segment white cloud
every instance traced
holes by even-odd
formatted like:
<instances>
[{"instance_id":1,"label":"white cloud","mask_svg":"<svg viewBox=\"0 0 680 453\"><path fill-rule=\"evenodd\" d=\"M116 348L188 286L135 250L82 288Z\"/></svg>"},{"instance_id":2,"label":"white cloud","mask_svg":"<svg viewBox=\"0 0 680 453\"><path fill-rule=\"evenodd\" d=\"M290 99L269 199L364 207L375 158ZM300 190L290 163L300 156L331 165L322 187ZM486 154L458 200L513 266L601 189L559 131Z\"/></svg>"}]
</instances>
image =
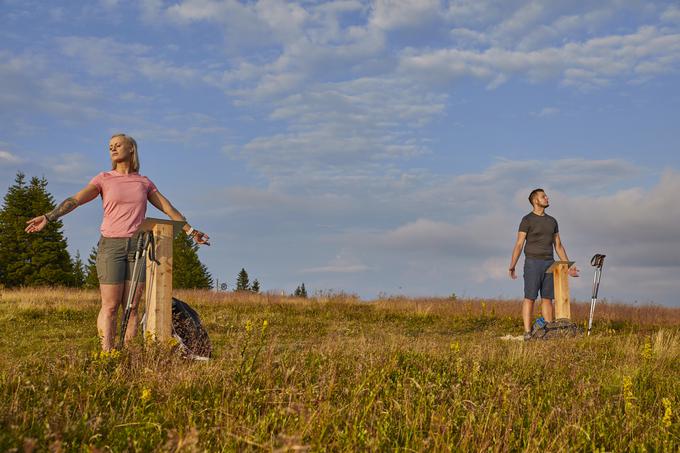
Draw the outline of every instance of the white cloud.
<instances>
[{"instance_id":1,"label":"white cloud","mask_svg":"<svg viewBox=\"0 0 680 453\"><path fill-rule=\"evenodd\" d=\"M498 243L491 234L495 226L500 224L502 217L493 213L475 217L467 218L458 224L454 224L422 218L389 231L382 232L371 238L370 242L374 243L379 247L394 252L431 256L467 257L472 256L474 257L498 251Z\"/></svg>"},{"instance_id":2,"label":"white cloud","mask_svg":"<svg viewBox=\"0 0 680 453\"><path fill-rule=\"evenodd\" d=\"M650 189L635 187L619 191L609 195L593 196L567 197L562 194L560 203L572 228L581 232L584 237L596 237L603 245L617 249L616 253L624 255L630 259L629 266L644 264L651 265L655 260L662 265L671 265L680 266L680 230L676 227L680 222L680 204L674 199L680 188L680 173L669 169L661 177L658 184Z\"/></svg>"},{"instance_id":3,"label":"white cloud","mask_svg":"<svg viewBox=\"0 0 680 453\"><path fill-rule=\"evenodd\" d=\"M101 5L106 9L112 10L117 8L119 5L119 0L100 0Z\"/></svg>"},{"instance_id":4,"label":"white cloud","mask_svg":"<svg viewBox=\"0 0 680 453\"><path fill-rule=\"evenodd\" d=\"M381 167L386 162L410 158L427 152L426 143L418 138L418 130L443 111L445 97L431 95L401 80L361 79L355 81L320 85L308 88L306 92L290 96L276 103L271 115L273 121L284 122L286 128L270 136L261 135L244 145L238 156L248 161L254 168L268 176L272 181L279 179L297 184L300 180L287 178L291 173L310 175L303 180L309 183L309 178L320 175L354 177L383 171Z\"/></svg>"},{"instance_id":5,"label":"white cloud","mask_svg":"<svg viewBox=\"0 0 680 453\"><path fill-rule=\"evenodd\" d=\"M518 160L500 159L491 165L482 173L461 175L454 178L446 190L461 190L466 188L466 192L482 192L498 190L506 191L520 189L527 192L532 189L539 186L545 186L546 190L553 188L560 191L570 191L591 193L640 175L642 170L629 162L619 159L603 159L570 158L549 161L533 160ZM525 197L521 196L523 206Z\"/></svg>"},{"instance_id":6,"label":"white cloud","mask_svg":"<svg viewBox=\"0 0 680 453\"><path fill-rule=\"evenodd\" d=\"M0 165L10 165L17 164L22 162L22 159L8 151L2 150L0 150Z\"/></svg>"},{"instance_id":7,"label":"white cloud","mask_svg":"<svg viewBox=\"0 0 680 453\"><path fill-rule=\"evenodd\" d=\"M156 23L161 16L161 12L163 7L163 0L138 0L138 2L143 20L149 23Z\"/></svg>"},{"instance_id":8,"label":"white cloud","mask_svg":"<svg viewBox=\"0 0 680 453\"><path fill-rule=\"evenodd\" d=\"M674 5L670 6L662 13L661 18L663 21L675 24L680 24L680 7Z\"/></svg>"},{"instance_id":9,"label":"white cloud","mask_svg":"<svg viewBox=\"0 0 680 453\"><path fill-rule=\"evenodd\" d=\"M233 14L238 11L247 11L246 7L242 5L237 1L229 0L225 1L205 0L186 0L168 7L167 12L168 16L179 21L218 20L230 14Z\"/></svg>"},{"instance_id":10,"label":"white cloud","mask_svg":"<svg viewBox=\"0 0 680 453\"><path fill-rule=\"evenodd\" d=\"M65 12L63 7L56 7L50 9L48 14L51 20L55 22L59 22L62 21L65 15Z\"/></svg>"},{"instance_id":11,"label":"white cloud","mask_svg":"<svg viewBox=\"0 0 680 453\"><path fill-rule=\"evenodd\" d=\"M22 54L0 50L0 85L3 89L0 93L0 103L4 106L0 116L4 117L6 124L14 124L18 129L23 120L22 115L31 114L36 111L47 112L62 121L68 121L74 118L93 117L100 115L99 111L91 106L92 101L96 100L100 95L96 87L86 84L76 83L71 75L51 68L48 56L38 53L27 52Z\"/></svg>"},{"instance_id":12,"label":"white cloud","mask_svg":"<svg viewBox=\"0 0 680 453\"><path fill-rule=\"evenodd\" d=\"M298 4L286 2L279 0L261 0L255 6L258 18L264 22L284 41L296 39L302 34L305 23L310 19L310 13Z\"/></svg>"},{"instance_id":13,"label":"white cloud","mask_svg":"<svg viewBox=\"0 0 680 453\"><path fill-rule=\"evenodd\" d=\"M199 22L210 22L222 25L226 45L232 53L238 54L245 49L256 49L262 47L272 46L278 48L281 44L292 43L305 38L306 33L303 27L310 17L310 12L300 4L276 0L262 0L251 3L243 3L236 0L217 1L213 0L185 0L167 8L164 14L170 21L184 25Z\"/></svg>"},{"instance_id":14,"label":"white cloud","mask_svg":"<svg viewBox=\"0 0 680 453\"><path fill-rule=\"evenodd\" d=\"M474 272L475 280L478 284L482 284L487 281L494 280L498 281L507 280L509 275L508 271L510 259L509 256L496 256L487 259L478 264Z\"/></svg>"},{"instance_id":15,"label":"white cloud","mask_svg":"<svg viewBox=\"0 0 680 453\"><path fill-rule=\"evenodd\" d=\"M518 34L524 34L544 17L549 4L541 1L530 1L521 6L494 28L494 34L506 37Z\"/></svg>"},{"instance_id":16,"label":"white cloud","mask_svg":"<svg viewBox=\"0 0 680 453\"><path fill-rule=\"evenodd\" d=\"M168 80L174 82L185 83L198 80L200 73L194 67L175 65L150 54L155 54L149 46L136 43L123 43L111 38L71 36L57 39L63 54L82 64L92 76L104 78L115 78L122 82L130 82L140 75L152 81Z\"/></svg>"},{"instance_id":17,"label":"white cloud","mask_svg":"<svg viewBox=\"0 0 680 453\"><path fill-rule=\"evenodd\" d=\"M86 181L94 175L97 171L95 165L90 160L86 154L78 153L62 153L56 156L51 157L44 162L41 162L40 166L44 167L54 174L53 180L57 182L63 182L70 183L74 181Z\"/></svg>"},{"instance_id":18,"label":"white cloud","mask_svg":"<svg viewBox=\"0 0 680 453\"><path fill-rule=\"evenodd\" d=\"M516 7L519 2L507 1L501 2L494 0L450 0L444 14L448 21L456 26L462 26L483 28L489 25L500 21L509 14L509 10Z\"/></svg>"},{"instance_id":19,"label":"white cloud","mask_svg":"<svg viewBox=\"0 0 680 453\"><path fill-rule=\"evenodd\" d=\"M379 28L388 30L402 28L411 28L435 21L440 17L441 12L439 0L376 0L373 4L372 16L370 20L371 24Z\"/></svg>"},{"instance_id":20,"label":"white cloud","mask_svg":"<svg viewBox=\"0 0 680 453\"><path fill-rule=\"evenodd\" d=\"M559 2L548 5L539 1L450 1L447 6L438 0L380 0L370 5L352 0L323 3L284 2L280 0L262 0L251 3L242 3L235 0L185 0L167 7L162 14L174 22L188 25L202 21L222 24L227 52L233 56L224 75L208 74L205 79L223 88L227 94L248 102L268 100L304 90L309 83L355 79L367 76L393 78L395 65L394 55L400 56L400 69L413 81L445 83L463 77L481 78L489 89L495 89L514 77L522 77L534 81L556 79L565 85L583 89L603 87L615 81L642 81L654 76L678 70L680 36L672 31L651 26L640 26L637 31L619 35L602 36L601 26L617 14L629 14L651 19L644 4L615 0L600 2ZM400 42L385 32L420 27L422 34L450 34L454 42L447 46ZM346 11L356 14L359 21L343 22L341 18ZM674 9L664 11L664 17L672 17Z\"/></svg>"},{"instance_id":21,"label":"white cloud","mask_svg":"<svg viewBox=\"0 0 680 453\"><path fill-rule=\"evenodd\" d=\"M560 111L560 109L555 107L544 107L542 110L535 115L540 118L552 117L557 115Z\"/></svg>"},{"instance_id":22,"label":"white cloud","mask_svg":"<svg viewBox=\"0 0 680 453\"><path fill-rule=\"evenodd\" d=\"M485 46L491 44L490 38L486 33L462 27L458 28L455 28L450 31L450 35L456 48L476 48L480 46Z\"/></svg>"},{"instance_id":23,"label":"white cloud","mask_svg":"<svg viewBox=\"0 0 680 453\"><path fill-rule=\"evenodd\" d=\"M493 80L500 75L520 75L534 82L556 77L567 85L574 85L581 88L590 88L604 85L618 79L635 80L637 68L645 69L653 65L655 74L676 71L680 65L680 34L661 31L652 26L640 27L635 33L593 38L583 42L569 42L560 47L550 47L531 51L509 50L493 47L486 50L461 50L453 48L425 51L410 50L402 55L400 66L402 71L418 79L444 83L449 80L464 77Z\"/></svg>"}]
</instances>

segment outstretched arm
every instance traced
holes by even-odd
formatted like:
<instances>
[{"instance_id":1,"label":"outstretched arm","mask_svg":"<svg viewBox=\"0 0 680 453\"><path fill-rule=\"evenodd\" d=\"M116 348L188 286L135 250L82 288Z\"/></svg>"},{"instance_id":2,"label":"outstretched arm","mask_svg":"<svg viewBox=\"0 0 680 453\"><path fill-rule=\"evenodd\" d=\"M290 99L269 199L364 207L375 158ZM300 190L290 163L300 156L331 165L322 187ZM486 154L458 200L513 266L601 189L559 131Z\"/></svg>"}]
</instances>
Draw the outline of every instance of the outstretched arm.
<instances>
[{"instance_id":1,"label":"outstretched arm","mask_svg":"<svg viewBox=\"0 0 680 453\"><path fill-rule=\"evenodd\" d=\"M148 199L155 207L163 212L173 220L187 222L186 218L171 204L169 200L158 191L150 194ZM193 228L187 223L183 227L184 232L188 234L199 244L204 244L209 245L209 236L202 232Z\"/></svg>"},{"instance_id":2,"label":"outstretched arm","mask_svg":"<svg viewBox=\"0 0 680 453\"><path fill-rule=\"evenodd\" d=\"M56 220L72 211L79 206L88 202L97 197L99 191L96 186L89 184L76 194L63 201L54 209L48 213L34 218L27 221L27 226L24 230L28 233L40 232L48 223Z\"/></svg>"},{"instance_id":3,"label":"outstretched arm","mask_svg":"<svg viewBox=\"0 0 680 453\"><path fill-rule=\"evenodd\" d=\"M517 237L515 245L513 249L510 266L508 270L509 270L509 274L512 279L516 279L517 277L515 270L516 265L523 248L526 238L526 232L519 231Z\"/></svg>"},{"instance_id":4,"label":"outstretched arm","mask_svg":"<svg viewBox=\"0 0 680 453\"><path fill-rule=\"evenodd\" d=\"M561 239L559 233L554 234L554 244L555 250L559 257L563 261L569 261L566 251L563 244L562 245ZM576 266L572 266L569 270L569 274L573 277L579 277L579 271Z\"/></svg>"}]
</instances>

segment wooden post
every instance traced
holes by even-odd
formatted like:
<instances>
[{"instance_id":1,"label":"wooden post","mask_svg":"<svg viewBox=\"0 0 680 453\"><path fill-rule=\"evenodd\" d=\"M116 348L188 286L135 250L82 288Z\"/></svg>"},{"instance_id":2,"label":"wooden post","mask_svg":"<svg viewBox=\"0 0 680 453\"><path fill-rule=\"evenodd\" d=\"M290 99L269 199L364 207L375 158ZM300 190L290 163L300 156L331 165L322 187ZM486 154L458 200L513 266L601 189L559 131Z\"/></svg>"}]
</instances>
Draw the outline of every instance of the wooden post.
<instances>
[{"instance_id":1,"label":"wooden post","mask_svg":"<svg viewBox=\"0 0 680 453\"><path fill-rule=\"evenodd\" d=\"M175 236L181 229L184 223L170 220L147 218L140 227L140 231L153 231L155 246L155 256L159 264L152 264L147 255L146 268L146 283L147 297L149 302L146 315L146 326L144 334L145 338L149 337L158 341L164 341L172 337L172 298L173 240Z\"/></svg>"},{"instance_id":2,"label":"wooden post","mask_svg":"<svg viewBox=\"0 0 680 453\"><path fill-rule=\"evenodd\" d=\"M173 225L155 224L152 229L154 235L156 259L160 264L156 264L154 273L151 263L147 257L147 286L151 292L149 296L150 301L148 309L145 336L149 333L154 340L165 341L172 336L172 275L173 263Z\"/></svg>"},{"instance_id":3,"label":"wooden post","mask_svg":"<svg viewBox=\"0 0 680 453\"><path fill-rule=\"evenodd\" d=\"M575 262L563 261L555 261L548 269L545 273L552 273L554 280L554 293L555 315L555 320L566 319L570 320L570 294L568 282L568 270Z\"/></svg>"}]
</instances>

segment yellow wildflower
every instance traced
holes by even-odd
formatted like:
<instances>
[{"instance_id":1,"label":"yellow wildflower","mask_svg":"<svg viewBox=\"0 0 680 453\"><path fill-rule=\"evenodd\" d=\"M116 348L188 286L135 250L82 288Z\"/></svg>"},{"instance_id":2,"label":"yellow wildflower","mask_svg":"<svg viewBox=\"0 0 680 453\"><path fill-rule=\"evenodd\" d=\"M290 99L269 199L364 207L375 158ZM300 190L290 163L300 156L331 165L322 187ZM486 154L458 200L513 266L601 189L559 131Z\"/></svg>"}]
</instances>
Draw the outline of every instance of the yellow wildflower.
<instances>
[{"instance_id":1,"label":"yellow wildflower","mask_svg":"<svg viewBox=\"0 0 680 453\"><path fill-rule=\"evenodd\" d=\"M647 338L641 352L641 355L642 359L647 360L651 359L653 356L653 351L651 341L649 338Z\"/></svg>"},{"instance_id":2,"label":"yellow wildflower","mask_svg":"<svg viewBox=\"0 0 680 453\"><path fill-rule=\"evenodd\" d=\"M151 400L151 390L146 388L144 388L141 393L141 397L140 398L143 404L145 404Z\"/></svg>"},{"instance_id":3,"label":"yellow wildflower","mask_svg":"<svg viewBox=\"0 0 680 453\"><path fill-rule=\"evenodd\" d=\"M669 428L671 426L672 420L672 404L670 399L668 398L662 398L662 403L664 407L664 415L662 419L662 423L665 428Z\"/></svg>"},{"instance_id":4,"label":"yellow wildflower","mask_svg":"<svg viewBox=\"0 0 680 453\"><path fill-rule=\"evenodd\" d=\"M623 381L623 387L624 409L627 414L631 413L634 408L634 404L633 402L635 398L633 392L632 385L633 387L631 376L624 376Z\"/></svg>"},{"instance_id":5,"label":"yellow wildflower","mask_svg":"<svg viewBox=\"0 0 680 453\"><path fill-rule=\"evenodd\" d=\"M460 343L457 341L450 343L450 351L455 354L457 354L460 350Z\"/></svg>"}]
</instances>

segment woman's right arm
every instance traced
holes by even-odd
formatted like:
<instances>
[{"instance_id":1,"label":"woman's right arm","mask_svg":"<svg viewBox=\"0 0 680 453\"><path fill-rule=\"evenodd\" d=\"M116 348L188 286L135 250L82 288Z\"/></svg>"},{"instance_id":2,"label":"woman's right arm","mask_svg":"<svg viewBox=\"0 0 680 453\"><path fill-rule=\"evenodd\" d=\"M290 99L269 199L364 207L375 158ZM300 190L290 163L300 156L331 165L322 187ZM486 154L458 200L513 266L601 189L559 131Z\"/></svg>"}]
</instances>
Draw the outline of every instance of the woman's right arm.
<instances>
[{"instance_id":1,"label":"woman's right arm","mask_svg":"<svg viewBox=\"0 0 680 453\"><path fill-rule=\"evenodd\" d=\"M89 184L73 196L68 198L60 203L55 209L50 212L27 221L27 226L24 230L28 233L39 232L46 226L48 222L54 221L74 210L75 208L92 200L99 195L99 190L96 186Z\"/></svg>"}]
</instances>

